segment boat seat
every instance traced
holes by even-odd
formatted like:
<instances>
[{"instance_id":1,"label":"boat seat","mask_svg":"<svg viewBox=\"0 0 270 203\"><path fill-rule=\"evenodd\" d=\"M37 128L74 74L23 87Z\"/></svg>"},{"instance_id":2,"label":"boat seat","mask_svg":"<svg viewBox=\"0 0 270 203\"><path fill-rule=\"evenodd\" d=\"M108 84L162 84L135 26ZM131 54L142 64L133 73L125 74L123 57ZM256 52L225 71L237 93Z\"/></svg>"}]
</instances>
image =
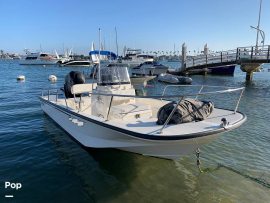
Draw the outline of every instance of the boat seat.
<instances>
[{"instance_id":1,"label":"boat seat","mask_svg":"<svg viewBox=\"0 0 270 203\"><path fill-rule=\"evenodd\" d=\"M76 109L81 110L81 107L85 105L84 99L82 99L81 94L86 93L90 93L92 90L92 88L95 89L97 85L97 83L92 83L94 84L76 84L71 87L71 93L72 93L74 97L74 101ZM76 95L81 95L78 97L76 97ZM91 96L91 94L88 95Z\"/></svg>"},{"instance_id":2,"label":"boat seat","mask_svg":"<svg viewBox=\"0 0 270 203\"><path fill-rule=\"evenodd\" d=\"M71 93L74 95L85 93L88 93L92 91L92 86L94 90L97 86L97 83L92 83L94 84L76 84L71 87Z\"/></svg>"},{"instance_id":3,"label":"boat seat","mask_svg":"<svg viewBox=\"0 0 270 203\"><path fill-rule=\"evenodd\" d=\"M150 105L147 105L139 103L134 104L130 103L131 104L126 104L116 105L112 106L109 115L110 119L119 119L123 120L130 119L149 118L152 117L152 111Z\"/></svg>"}]
</instances>

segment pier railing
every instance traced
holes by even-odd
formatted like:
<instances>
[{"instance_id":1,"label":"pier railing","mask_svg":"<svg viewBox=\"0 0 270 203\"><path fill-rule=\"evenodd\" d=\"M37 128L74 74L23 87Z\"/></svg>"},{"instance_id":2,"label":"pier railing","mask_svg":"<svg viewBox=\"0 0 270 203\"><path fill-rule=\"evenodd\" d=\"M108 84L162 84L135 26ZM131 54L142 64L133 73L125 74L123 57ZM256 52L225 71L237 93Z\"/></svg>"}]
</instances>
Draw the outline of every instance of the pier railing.
<instances>
[{"instance_id":1,"label":"pier railing","mask_svg":"<svg viewBox=\"0 0 270 203\"><path fill-rule=\"evenodd\" d=\"M204 66L218 64L222 65L223 64L239 64L244 61L258 62L269 63L270 61L270 45L266 45L264 46L255 46L239 47L236 49L218 52L213 53L205 55L204 54L195 56L191 56L187 57L186 62L186 68L190 68L200 66Z\"/></svg>"},{"instance_id":2,"label":"pier railing","mask_svg":"<svg viewBox=\"0 0 270 203\"><path fill-rule=\"evenodd\" d=\"M239 47L237 50L237 58L235 59L242 60L240 59L255 60L267 60L269 63L270 55L270 45L266 45L268 46L259 46Z\"/></svg>"}]
</instances>

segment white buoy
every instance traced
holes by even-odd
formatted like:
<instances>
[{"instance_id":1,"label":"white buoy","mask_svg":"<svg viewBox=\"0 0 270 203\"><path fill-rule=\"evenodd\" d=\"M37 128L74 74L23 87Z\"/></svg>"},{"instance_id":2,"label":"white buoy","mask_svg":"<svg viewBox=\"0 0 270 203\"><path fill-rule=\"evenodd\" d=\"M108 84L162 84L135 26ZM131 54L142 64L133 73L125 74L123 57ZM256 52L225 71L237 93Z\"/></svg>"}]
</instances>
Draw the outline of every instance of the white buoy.
<instances>
[{"instance_id":1,"label":"white buoy","mask_svg":"<svg viewBox=\"0 0 270 203\"><path fill-rule=\"evenodd\" d=\"M57 77L54 75L50 75L48 79L48 80L52 82L56 82L57 81Z\"/></svg>"},{"instance_id":2,"label":"white buoy","mask_svg":"<svg viewBox=\"0 0 270 203\"><path fill-rule=\"evenodd\" d=\"M17 81L25 81L25 76L24 75L21 75L17 76Z\"/></svg>"}]
</instances>

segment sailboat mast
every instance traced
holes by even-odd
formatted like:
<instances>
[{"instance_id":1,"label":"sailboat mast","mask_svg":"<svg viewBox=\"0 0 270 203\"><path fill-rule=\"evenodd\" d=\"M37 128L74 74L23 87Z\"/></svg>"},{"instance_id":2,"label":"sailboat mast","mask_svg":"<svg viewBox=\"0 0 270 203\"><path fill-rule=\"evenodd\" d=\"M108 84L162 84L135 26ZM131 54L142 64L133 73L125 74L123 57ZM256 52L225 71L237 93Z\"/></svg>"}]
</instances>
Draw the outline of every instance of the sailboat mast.
<instances>
[{"instance_id":1,"label":"sailboat mast","mask_svg":"<svg viewBox=\"0 0 270 203\"><path fill-rule=\"evenodd\" d=\"M100 66L101 60L100 52L101 48L101 30L99 27L99 55L98 59L99 57L98 70L98 82L100 85L101 81Z\"/></svg>"},{"instance_id":2,"label":"sailboat mast","mask_svg":"<svg viewBox=\"0 0 270 203\"><path fill-rule=\"evenodd\" d=\"M259 16L258 20L257 31L256 45L256 49L258 49L258 40L260 29L260 25L261 11L262 0L260 0Z\"/></svg>"},{"instance_id":3,"label":"sailboat mast","mask_svg":"<svg viewBox=\"0 0 270 203\"><path fill-rule=\"evenodd\" d=\"M115 26L116 41L116 45L117 53L117 58L118 56L118 40L117 37L118 39L117 34L117 30Z\"/></svg>"}]
</instances>

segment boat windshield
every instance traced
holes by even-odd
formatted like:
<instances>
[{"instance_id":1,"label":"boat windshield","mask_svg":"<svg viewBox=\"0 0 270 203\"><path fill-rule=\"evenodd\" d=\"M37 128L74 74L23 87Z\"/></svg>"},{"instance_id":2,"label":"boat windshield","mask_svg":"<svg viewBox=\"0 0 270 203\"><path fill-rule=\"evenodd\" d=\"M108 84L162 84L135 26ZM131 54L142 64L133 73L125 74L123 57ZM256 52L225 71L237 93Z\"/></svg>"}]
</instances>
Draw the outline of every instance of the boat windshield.
<instances>
[{"instance_id":1,"label":"boat windshield","mask_svg":"<svg viewBox=\"0 0 270 203\"><path fill-rule=\"evenodd\" d=\"M100 75L101 79L99 85L109 85L126 84L130 84L130 80L129 75L127 68L128 67L118 66L106 66L100 68Z\"/></svg>"}]
</instances>

